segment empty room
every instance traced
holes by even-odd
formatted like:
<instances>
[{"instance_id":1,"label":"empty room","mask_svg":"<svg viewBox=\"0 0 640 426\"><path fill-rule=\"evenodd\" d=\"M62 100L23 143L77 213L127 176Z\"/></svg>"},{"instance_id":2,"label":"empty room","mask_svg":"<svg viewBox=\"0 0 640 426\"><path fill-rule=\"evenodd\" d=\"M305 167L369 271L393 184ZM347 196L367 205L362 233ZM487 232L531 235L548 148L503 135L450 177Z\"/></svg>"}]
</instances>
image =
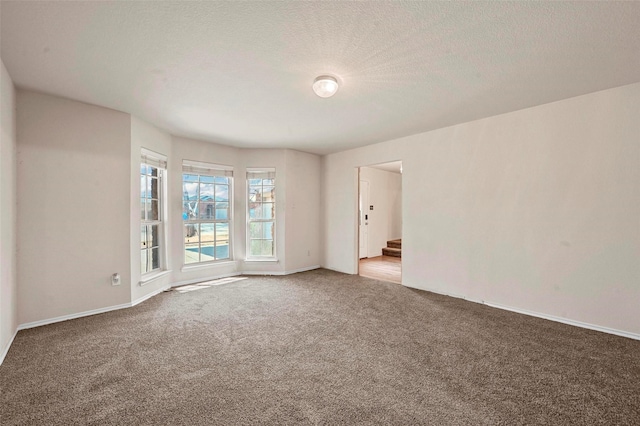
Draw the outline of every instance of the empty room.
<instances>
[{"instance_id":1,"label":"empty room","mask_svg":"<svg viewBox=\"0 0 640 426\"><path fill-rule=\"evenodd\" d=\"M640 2L220 1L1 1L0 6L0 261L0 421L1 425L416 424L446 425L545 424L639 424L640 413Z\"/></svg>"}]
</instances>

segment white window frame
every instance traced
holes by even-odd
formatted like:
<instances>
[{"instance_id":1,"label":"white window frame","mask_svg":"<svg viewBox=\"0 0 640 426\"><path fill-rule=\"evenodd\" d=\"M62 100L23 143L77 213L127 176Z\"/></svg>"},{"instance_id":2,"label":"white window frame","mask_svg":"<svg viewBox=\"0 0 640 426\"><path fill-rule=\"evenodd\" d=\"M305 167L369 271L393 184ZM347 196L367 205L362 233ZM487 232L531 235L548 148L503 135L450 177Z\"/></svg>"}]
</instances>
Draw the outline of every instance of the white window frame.
<instances>
[{"instance_id":1,"label":"white window frame","mask_svg":"<svg viewBox=\"0 0 640 426\"><path fill-rule=\"evenodd\" d=\"M157 218L149 218L147 208L144 209L144 218L141 214L140 237L141 244L140 251L141 260L140 265L141 281L141 285L150 279L166 270L166 249L165 230L166 222L165 218L166 188L167 159L164 155L142 148L139 175L141 179L144 175L147 180L154 178L149 174L143 174L143 166L148 166L157 169L157 197L147 197L143 192L141 180L140 200L157 200ZM153 226L157 227L157 245L152 246L148 246L149 238L148 236L145 243L142 242L142 233ZM149 256L143 256L143 252L150 252L155 248L157 248L158 260L158 266L153 268ZM142 267L144 258L146 257L148 270ZM143 211L141 203L141 213Z\"/></svg>"},{"instance_id":2,"label":"white window frame","mask_svg":"<svg viewBox=\"0 0 640 426\"><path fill-rule=\"evenodd\" d=\"M215 196L214 199L214 218L211 219L198 217L200 212L195 218L185 219L185 213L184 208L185 202L183 189L183 197L181 197L182 210L183 214L182 220L183 238L183 264L185 268L194 267L209 264L232 261L234 257L233 250L233 167L224 165L187 160L183 160L181 180L183 188L185 183L184 176L186 174L199 176L198 184L201 176L212 178L222 177L228 178L228 208L227 219L215 219ZM201 224L213 224L215 230L218 223L226 223L228 226L228 252L229 256L225 258L209 260L201 260L202 255L201 250L198 251L199 261L186 263L185 254L187 249L184 232L185 227L189 225L197 226L200 229ZM217 230L214 235L214 258L218 240ZM202 242L199 235L198 240L198 247L201 248ZM222 186L226 184L214 183L214 189L218 185ZM199 198L196 202L200 203Z\"/></svg>"},{"instance_id":3,"label":"white window frame","mask_svg":"<svg viewBox=\"0 0 640 426\"><path fill-rule=\"evenodd\" d=\"M277 208L276 169L269 167L263 168L247 168L246 182L246 200L247 206L246 217L247 221L246 228L246 260L264 260L273 261L277 260ZM273 180L274 191L273 200L273 217L269 219L259 218L251 218L251 179L263 179L262 185L264 185L264 180L268 179ZM251 237L251 223L272 223L272 255L251 255L251 244L252 240L259 240L261 239Z\"/></svg>"}]
</instances>

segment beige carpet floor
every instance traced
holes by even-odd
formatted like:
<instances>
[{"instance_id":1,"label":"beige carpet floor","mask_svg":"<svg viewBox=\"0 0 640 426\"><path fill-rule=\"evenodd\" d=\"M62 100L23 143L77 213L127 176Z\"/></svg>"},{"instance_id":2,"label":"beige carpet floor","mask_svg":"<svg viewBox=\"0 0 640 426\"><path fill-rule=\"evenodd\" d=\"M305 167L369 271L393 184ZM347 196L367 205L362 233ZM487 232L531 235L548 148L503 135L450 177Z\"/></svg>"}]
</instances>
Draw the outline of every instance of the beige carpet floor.
<instances>
[{"instance_id":1,"label":"beige carpet floor","mask_svg":"<svg viewBox=\"0 0 640 426\"><path fill-rule=\"evenodd\" d=\"M0 423L4 425L98 425L375 424L494 425L548 424L553 425L640 424L640 341L610 335L512 313L469 302L365 278L318 269L285 277L257 277L185 293L166 292L132 308L20 331L0 370Z\"/></svg>"}]
</instances>

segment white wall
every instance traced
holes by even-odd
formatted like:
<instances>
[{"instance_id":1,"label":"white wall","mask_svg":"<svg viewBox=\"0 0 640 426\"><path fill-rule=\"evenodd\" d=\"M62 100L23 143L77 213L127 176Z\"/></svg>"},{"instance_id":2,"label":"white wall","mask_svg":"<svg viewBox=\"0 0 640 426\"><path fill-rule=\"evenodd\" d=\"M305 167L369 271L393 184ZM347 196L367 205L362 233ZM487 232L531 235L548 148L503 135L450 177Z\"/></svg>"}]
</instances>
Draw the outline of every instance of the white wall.
<instances>
[{"instance_id":1,"label":"white wall","mask_svg":"<svg viewBox=\"0 0 640 426\"><path fill-rule=\"evenodd\" d=\"M18 266L19 324L23 324L122 304L130 302L130 190L131 182L130 151L131 122L129 114L43 94L19 90L17 96L18 163L17 169L18 201ZM111 286L110 275L119 271L123 281L121 286Z\"/></svg>"},{"instance_id":2,"label":"white wall","mask_svg":"<svg viewBox=\"0 0 640 426\"><path fill-rule=\"evenodd\" d=\"M387 241L401 238L401 221L402 183L400 174L369 167L360 167L360 179L369 182L369 205L374 205L374 210L369 210L368 205L365 212L368 216L368 257L382 256L382 248L387 247Z\"/></svg>"},{"instance_id":3,"label":"white wall","mask_svg":"<svg viewBox=\"0 0 640 426\"><path fill-rule=\"evenodd\" d=\"M168 170L173 162L170 157L172 146L172 139L170 135L134 116L130 116L131 123L130 146L131 187L130 210L130 246L131 302L136 303L142 300L147 296L169 286L171 282L171 273L140 286L141 274L141 262L140 237L141 227L140 204L140 175L141 153L142 148L161 154L168 158ZM170 230L174 211L169 209L165 213L165 222L166 248L171 247L172 237ZM168 248L165 257L165 269L169 270L177 266L170 255ZM165 196L169 195L166 185L172 179L172 173L170 169L165 180Z\"/></svg>"},{"instance_id":4,"label":"white wall","mask_svg":"<svg viewBox=\"0 0 640 426\"><path fill-rule=\"evenodd\" d=\"M18 302L16 271L16 137L15 114L15 91L12 80L2 62L0 78L0 365L18 326L17 308Z\"/></svg>"},{"instance_id":5,"label":"white wall","mask_svg":"<svg viewBox=\"0 0 640 426\"><path fill-rule=\"evenodd\" d=\"M285 245L286 249L285 258L285 270L290 272L309 268L320 265L320 243L321 239L320 224L321 207L320 202L320 168L321 162L319 156L292 150L286 150L286 165L285 169L287 186L286 191L286 228Z\"/></svg>"},{"instance_id":6,"label":"white wall","mask_svg":"<svg viewBox=\"0 0 640 426\"><path fill-rule=\"evenodd\" d=\"M570 99L327 156L323 162L324 238L324 266L348 273L356 272L357 186L354 177L354 167L401 159L403 164L403 284L563 319L640 335L640 163L640 83Z\"/></svg>"}]
</instances>

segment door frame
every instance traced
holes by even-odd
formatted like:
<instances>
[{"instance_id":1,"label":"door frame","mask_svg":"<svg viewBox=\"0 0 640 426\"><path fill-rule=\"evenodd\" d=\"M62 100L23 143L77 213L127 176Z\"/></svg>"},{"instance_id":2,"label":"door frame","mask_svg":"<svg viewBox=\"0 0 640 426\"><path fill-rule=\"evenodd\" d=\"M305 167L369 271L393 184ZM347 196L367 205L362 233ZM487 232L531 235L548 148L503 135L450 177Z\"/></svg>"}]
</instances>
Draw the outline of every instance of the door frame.
<instances>
[{"instance_id":1,"label":"door frame","mask_svg":"<svg viewBox=\"0 0 640 426\"><path fill-rule=\"evenodd\" d=\"M367 213L370 202L370 182L359 178L358 185L358 255L358 260L369 257L369 244L368 229L365 228L367 236L365 241L364 250L361 250L361 246L362 227L364 222L365 227L368 223L368 218L363 218L368 216L369 213ZM362 201L362 193L363 187L362 183L366 183L367 188L366 201L363 205L360 205ZM362 256L362 252L364 252L366 256Z\"/></svg>"},{"instance_id":2,"label":"door frame","mask_svg":"<svg viewBox=\"0 0 640 426\"><path fill-rule=\"evenodd\" d=\"M359 223L360 219L359 210L360 193L361 167L371 167L371 165L363 165L355 167L354 183L356 194L353 206L355 214L354 219L355 236L353 256L355 267L355 274L359 276L360 270L359 262L360 264L360 228ZM402 239L404 236L405 221L404 220L406 199L404 195L404 191L405 187L404 176L402 168L402 159L398 159L372 164L374 165L395 162L401 162L400 168L401 182L402 200L400 208L401 210L401 218L402 224L401 229ZM401 281L404 281L404 276L403 274ZM404 262L401 259L401 267Z\"/></svg>"}]
</instances>

